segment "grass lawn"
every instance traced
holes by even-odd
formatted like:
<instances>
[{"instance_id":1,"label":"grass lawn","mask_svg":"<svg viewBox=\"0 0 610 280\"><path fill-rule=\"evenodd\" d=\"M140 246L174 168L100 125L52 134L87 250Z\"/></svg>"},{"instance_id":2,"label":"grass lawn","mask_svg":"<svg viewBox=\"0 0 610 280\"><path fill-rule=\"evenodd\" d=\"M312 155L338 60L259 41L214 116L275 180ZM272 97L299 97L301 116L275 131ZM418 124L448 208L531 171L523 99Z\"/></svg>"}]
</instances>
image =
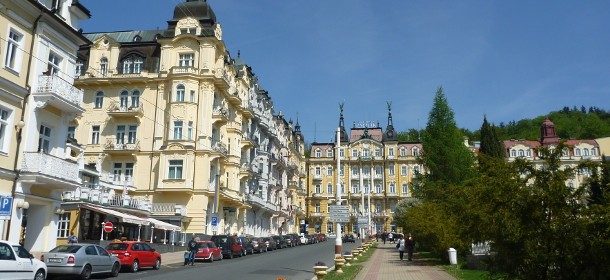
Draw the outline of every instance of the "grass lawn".
<instances>
[{"instance_id":1,"label":"grass lawn","mask_svg":"<svg viewBox=\"0 0 610 280\"><path fill-rule=\"evenodd\" d=\"M438 266L454 277L460 280L486 280L490 279L490 273L486 271L480 270L463 269L461 268L465 263L461 263L458 265L448 265L439 258L435 256L429 252L417 252L418 259L424 261L430 265Z\"/></svg>"}]
</instances>

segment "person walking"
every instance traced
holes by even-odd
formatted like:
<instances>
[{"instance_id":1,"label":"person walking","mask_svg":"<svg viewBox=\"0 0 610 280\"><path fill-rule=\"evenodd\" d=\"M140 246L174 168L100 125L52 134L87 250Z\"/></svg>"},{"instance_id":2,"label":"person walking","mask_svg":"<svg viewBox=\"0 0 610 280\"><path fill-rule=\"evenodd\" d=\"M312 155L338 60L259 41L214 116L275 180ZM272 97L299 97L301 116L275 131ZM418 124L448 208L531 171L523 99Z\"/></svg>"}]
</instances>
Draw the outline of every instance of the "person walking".
<instances>
[{"instance_id":1,"label":"person walking","mask_svg":"<svg viewBox=\"0 0 610 280\"><path fill-rule=\"evenodd\" d=\"M75 236L74 232L71 232L69 237L68 238L68 243L72 244L74 243L78 243L78 239L76 235Z\"/></svg>"},{"instance_id":2,"label":"person walking","mask_svg":"<svg viewBox=\"0 0 610 280\"><path fill-rule=\"evenodd\" d=\"M400 260L402 261L404 256L405 248L405 242L404 238L400 237L401 238L397 240L397 247L399 252Z\"/></svg>"},{"instance_id":3,"label":"person walking","mask_svg":"<svg viewBox=\"0 0 610 280\"><path fill-rule=\"evenodd\" d=\"M393 243L393 234L390 232L388 235L389 242L390 244Z\"/></svg>"},{"instance_id":4,"label":"person walking","mask_svg":"<svg viewBox=\"0 0 610 280\"><path fill-rule=\"evenodd\" d=\"M382 239L384 244L386 244L386 240L387 234L388 233L384 232L382 234Z\"/></svg>"},{"instance_id":5,"label":"person walking","mask_svg":"<svg viewBox=\"0 0 610 280\"><path fill-rule=\"evenodd\" d=\"M407 252L407 255L408 261L412 261L412 258L415 246L415 241L410 233L409 234L407 239L405 242L405 248Z\"/></svg>"},{"instance_id":6,"label":"person walking","mask_svg":"<svg viewBox=\"0 0 610 280\"><path fill-rule=\"evenodd\" d=\"M185 261L184 266L186 266L188 262L192 267L194 265L195 255L196 254L198 245L196 240L195 237L192 237L190 241L188 242L187 246L189 253L190 251L189 257L187 262L186 258Z\"/></svg>"}]
</instances>

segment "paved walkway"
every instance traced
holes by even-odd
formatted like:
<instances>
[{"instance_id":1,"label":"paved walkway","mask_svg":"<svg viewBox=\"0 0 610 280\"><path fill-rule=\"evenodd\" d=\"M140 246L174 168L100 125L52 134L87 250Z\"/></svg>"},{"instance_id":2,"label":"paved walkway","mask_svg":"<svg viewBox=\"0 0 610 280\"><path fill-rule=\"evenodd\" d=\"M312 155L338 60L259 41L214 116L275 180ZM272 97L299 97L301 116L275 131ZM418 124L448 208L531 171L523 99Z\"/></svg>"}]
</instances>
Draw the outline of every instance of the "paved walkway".
<instances>
[{"instance_id":1,"label":"paved walkway","mask_svg":"<svg viewBox=\"0 0 610 280\"><path fill-rule=\"evenodd\" d=\"M355 280L456 280L450 274L437 267L428 265L422 261L418 260L417 254L414 254L413 261L406 261L406 252L403 262L399 258L399 253L394 244L378 242L377 248L369 260L363 263L363 268L358 274Z\"/></svg>"}]
</instances>

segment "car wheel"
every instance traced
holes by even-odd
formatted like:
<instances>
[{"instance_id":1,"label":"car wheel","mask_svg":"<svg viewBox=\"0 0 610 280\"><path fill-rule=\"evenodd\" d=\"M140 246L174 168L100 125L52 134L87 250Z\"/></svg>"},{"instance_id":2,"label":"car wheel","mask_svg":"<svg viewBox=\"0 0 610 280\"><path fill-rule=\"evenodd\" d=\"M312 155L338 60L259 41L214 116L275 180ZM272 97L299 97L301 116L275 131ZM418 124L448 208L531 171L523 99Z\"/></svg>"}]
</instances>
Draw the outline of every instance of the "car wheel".
<instances>
[{"instance_id":1,"label":"car wheel","mask_svg":"<svg viewBox=\"0 0 610 280\"><path fill-rule=\"evenodd\" d=\"M86 265L81 272L80 277L81 280L89 280L91 276L92 269L90 265Z\"/></svg>"},{"instance_id":2,"label":"car wheel","mask_svg":"<svg viewBox=\"0 0 610 280\"><path fill-rule=\"evenodd\" d=\"M220 253L219 260L221 260L225 257L221 254Z\"/></svg>"},{"instance_id":3,"label":"car wheel","mask_svg":"<svg viewBox=\"0 0 610 280\"><path fill-rule=\"evenodd\" d=\"M157 259L155 262L155 266L154 264L153 269L158 270L160 269L161 263L161 259Z\"/></svg>"},{"instance_id":4,"label":"car wheel","mask_svg":"<svg viewBox=\"0 0 610 280\"><path fill-rule=\"evenodd\" d=\"M113 265L111 272L111 276L113 277L117 277L119 274L120 269L121 267L120 263L116 262Z\"/></svg>"},{"instance_id":5,"label":"car wheel","mask_svg":"<svg viewBox=\"0 0 610 280\"><path fill-rule=\"evenodd\" d=\"M138 272L139 268L139 262L138 260L134 260L132 265L131 268L131 272Z\"/></svg>"},{"instance_id":6,"label":"car wheel","mask_svg":"<svg viewBox=\"0 0 610 280\"><path fill-rule=\"evenodd\" d=\"M36 273L34 277L34 280L45 280L45 273L43 269L39 269Z\"/></svg>"},{"instance_id":7,"label":"car wheel","mask_svg":"<svg viewBox=\"0 0 610 280\"><path fill-rule=\"evenodd\" d=\"M231 251L228 258L231 259L233 259L233 252Z\"/></svg>"}]
</instances>

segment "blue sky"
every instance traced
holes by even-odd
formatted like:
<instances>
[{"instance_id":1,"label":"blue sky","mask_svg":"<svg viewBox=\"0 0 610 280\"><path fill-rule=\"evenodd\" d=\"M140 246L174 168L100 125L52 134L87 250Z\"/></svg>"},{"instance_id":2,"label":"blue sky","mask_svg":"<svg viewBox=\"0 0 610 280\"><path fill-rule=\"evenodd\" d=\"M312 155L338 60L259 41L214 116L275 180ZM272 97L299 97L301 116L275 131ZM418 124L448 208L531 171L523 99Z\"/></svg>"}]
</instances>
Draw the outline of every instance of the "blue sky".
<instances>
[{"instance_id":1,"label":"blue sky","mask_svg":"<svg viewBox=\"0 0 610 280\"><path fill-rule=\"evenodd\" d=\"M610 110L610 1L601 0L581 1L457 1L399 0L395 1L333 0L290 1L285 0L208 0L221 24L225 43L234 59L239 49L242 58L253 70L274 101L276 113L281 110L288 119L299 119L306 141L331 142L338 123L339 103L345 102L344 112L347 129L355 122L368 121L379 122L384 129L387 124L387 101L391 101L395 129L402 131L415 128L425 128L436 89L442 85L459 127L475 130L480 128L484 114L493 123L532 118L569 106L596 106L605 110ZM80 0L91 12L92 18L82 23L83 32L165 29L173 14L174 7L184 0Z\"/></svg>"}]
</instances>

